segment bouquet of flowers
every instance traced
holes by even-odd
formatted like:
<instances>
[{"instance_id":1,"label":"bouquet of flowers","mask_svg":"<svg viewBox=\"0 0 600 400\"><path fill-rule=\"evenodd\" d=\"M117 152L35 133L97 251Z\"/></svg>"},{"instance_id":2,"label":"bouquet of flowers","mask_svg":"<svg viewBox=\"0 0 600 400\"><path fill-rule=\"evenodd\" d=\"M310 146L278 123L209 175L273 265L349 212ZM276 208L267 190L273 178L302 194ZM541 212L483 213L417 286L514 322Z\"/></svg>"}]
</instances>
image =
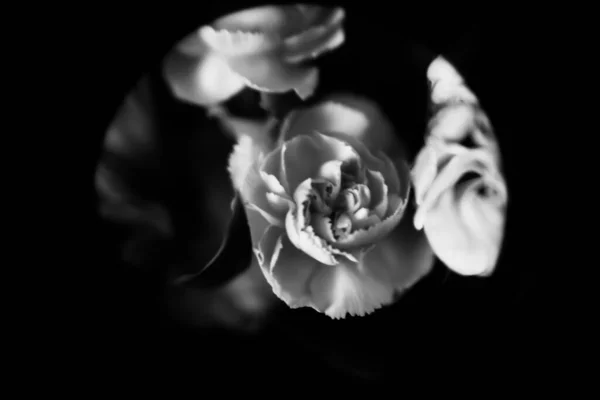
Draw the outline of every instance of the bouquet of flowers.
<instances>
[{"instance_id":1,"label":"bouquet of flowers","mask_svg":"<svg viewBox=\"0 0 600 400\"><path fill-rule=\"evenodd\" d=\"M194 260L192 272L176 270L175 284L221 289L221 301L211 300L212 313L224 313L227 307L262 312L277 303L292 308L310 308L333 319L368 315L395 302L431 272L436 259L459 275L487 277L494 272L503 239L508 195L499 148L491 122L467 82L444 55L432 54L423 68L429 84L427 124L416 156L407 149L406 140L374 98L348 90L327 90L327 77L319 67L323 58L332 58L348 44L344 27L346 10L301 4L293 6L266 6L234 12L201 27L177 44L162 64L162 76L171 96L194 112L203 111L234 144L225 150L216 149L225 165L203 170L206 177L212 177L208 196L223 189L234 201L213 201L210 212L221 216L219 226L209 226L202 235L224 237L212 259ZM98 187L104 198L103 213L113 219L142 221L151 227L153 240L170 240L177 228L160 200L132 208L118 189L110 171L103 166L98 169ZM140 112L140 90L127 102L107 135L106 148L123 149L127 139L138 148L156 149L143 133L154 130L150 111ZM252 115L236 112L232 105L237 101L254 110ZM134 113L140 114L137 126L130 126Z\"/></svg>"}]
</instances>

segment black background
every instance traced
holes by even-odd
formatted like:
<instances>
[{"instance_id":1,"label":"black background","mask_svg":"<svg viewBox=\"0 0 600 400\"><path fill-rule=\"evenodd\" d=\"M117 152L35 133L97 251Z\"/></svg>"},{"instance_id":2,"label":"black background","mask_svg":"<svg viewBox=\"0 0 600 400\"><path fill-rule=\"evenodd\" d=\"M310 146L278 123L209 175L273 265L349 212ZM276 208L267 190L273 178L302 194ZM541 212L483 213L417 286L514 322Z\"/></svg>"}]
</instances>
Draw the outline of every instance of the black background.
<instances>
[{"instance_id":1,"label":"black background","mask_svg":"<svg viewBox=\"0 0 600 400\"><path fill-rule=\"evenodd\" d=\"M366 382L388 385L398 393L416 377L425 380L430 376L452 376L464 381L480 381L499 386L498 376L510 380L521 372L538 371L542 354L546 354L541 323L548 304L539 292L539 278L543 271L536 253L523 243L533 222L522 225L527 211L519 177L525 164L518 146L521 137L529 133L529 126L521 123L528 105L526 62L533 40L521 31L521 21L476 19L459 11L411 12L391 5L383 8L357 3L347 4L346 44L324 61L322 81L332 89L349 87L376 99L406 134L410 150L417 151L425 125L426 95L425 67L430 59L415 43L442 54L454 63L478 97L495 127L503 154L510 199L505 243L496 274L486 280L450 276L439 266L402 301L369 317L333 322L306 309L286 313L258 337L243 337L224 332L195 330L172 321L162 308L165 270L155 266L150 273L133 270L120 263L114 230L97 218L93 177L107 127L124 98L143 74L152 73L171 46L190 31L222 14L261 3L221 3L188 7L177 4L146 5L140 10L89 9L79 28L85 34L75 35L67 45L73 49L72 80L94 79L93 96L88 83L80 88L79 95L85 102L78 120L88 121L82 154L88 157L79 172L88 173L85 202L93 228L86 244L83 268L93 271L79 306L91 322L72 334L86 339L78 343L85 363L111 382L114 377L147 379L175 374L201 392L228 388L242 380L249 393L273 392L280 384L313 393L317 385L349 388Z\"/></svg>"}]
</instances>

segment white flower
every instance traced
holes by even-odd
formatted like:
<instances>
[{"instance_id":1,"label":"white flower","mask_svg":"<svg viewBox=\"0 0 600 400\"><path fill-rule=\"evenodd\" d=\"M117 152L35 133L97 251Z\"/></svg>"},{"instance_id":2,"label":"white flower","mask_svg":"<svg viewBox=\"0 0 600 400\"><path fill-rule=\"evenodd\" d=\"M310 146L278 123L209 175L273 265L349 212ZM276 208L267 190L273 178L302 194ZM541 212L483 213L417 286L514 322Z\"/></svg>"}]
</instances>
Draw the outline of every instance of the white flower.
<instances>
[{"instance_id":1,"label":"white flower","mask_svg":"<svg viewBox=\"0 0 600 400\"><path fill-rule=\"evenodd\" d=\"M245 201L254 249L262 270L276 295L291 307L311 307L333 318L342 318L348 315L365 315L393 301L393 296L414 284L431 269L433 256L424 236L415 230L410 219L403 219L410 190L409 168L402 159L391 160L382 150L390 150L390 154L397 154L393 130L379 110L368 100L346 96L340 96L308 109L294 111L284 122L276 146L265 142L259 143L246 136L241 139L230 159L230 171L234 185Z\"/></svg>"},{"instance_id":2,"label":"white flower","mask_svg":"<svg viewBox=\"0 0 600 400\"><path fill-rule=\"evenodd\" d=\"M427 74L431 85L431 100L436 113L431 120L426 144L417 157L412 176L418 209L414 219L415 228L424 230L435 254L451 269L459 274L487 276L493 272L498 258L503 237L507 199L507 187L500 169L501 160L498 145L488 118L479 106L476 96L470 91L459 74L445 59L439 57L431 63Z\"/></svg>"},{"instance_id":3,"label":"white flower","mask_svg":"<svg viewBox=\"0 0 600 400\"><path fill-rule=\"evenodd\" d=\"M176 97L195 104L210 106L225 101L246 87L265 92L283 93L293 90L304 100L312 95L318 82L318 69L305 63L324 53L340 46L345 40L342 24L346 13L340 8L331 9L309 5L266 6L244 10L220 18L209 26L204 26L181 42L165 59L164 70L166 79Z\"/></svg>"}]
</instances>

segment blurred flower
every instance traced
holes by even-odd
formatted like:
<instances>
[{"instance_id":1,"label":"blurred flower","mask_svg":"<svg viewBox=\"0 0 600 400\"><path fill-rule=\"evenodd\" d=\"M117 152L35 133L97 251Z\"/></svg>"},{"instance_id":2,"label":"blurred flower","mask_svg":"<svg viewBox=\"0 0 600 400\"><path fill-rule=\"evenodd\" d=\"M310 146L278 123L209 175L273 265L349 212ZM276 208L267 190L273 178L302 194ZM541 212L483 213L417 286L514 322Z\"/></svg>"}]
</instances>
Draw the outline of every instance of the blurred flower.
<instances>
[{"instance_id":1,"label":"blurred flower","mask_svg":"<svg viewBox=\"0 0 600 400\"><path fill-rule=\"evenodd\" d=\"M316 58L324 52L337 48L345 41L342 25L345 14L342 8L330 9L318 6L296 5L292 6L266 6L244 10L220 18L211 25L202 27L185 39L165 58L164 71L166 79L176 97L195 104L210 106L223 102L247 87L264 92L282 93L294 90L303 100L312 95L318 82L318 68L306 65L306 61Z\"/></svg>"},{"instance_id":2,"label":"blurred flower","mask_svg":"<svg viewBox=\"0 0 600 400\"><path fill-rule=\"evenodd\" d=\"M283 123L277 143L270 143L266 134L261 141L246 136L241 138L230 159L231 179L245 201L254 250L262 270L274 293L290 307L310 307L333 318L342 318L348 315L365 315L393 301L394 294L416 283L432 266L433 256L424 236L415 230L411 222L400 224L406 210L410 187L409 169L404 160L395 156L400 146L395 142L393 129L375 105L365 99L340 95L313 107L292 112ZM389 149L394 161L384 153Z\"/></svg>"},{"instance_id":3,"label":"blurred flower","mask_svg":"<svg viewBox=\"0 0 600 400\"><path fill-rule=\"evenodd\" d=\"M463 275L490 275L495 268L503 236L507 198L507 188L500 169L500 155L498 145L487 117L479 107L477 97L468 89L459 73L444 59L439 57L433 61L428 70L428 76L431 86L431 103L436 112L431 121L426 144L417 157L412 173L418 210L414 218L415 228L424 230L435 253L451 270Z\"/></svg>"}]
</instances>

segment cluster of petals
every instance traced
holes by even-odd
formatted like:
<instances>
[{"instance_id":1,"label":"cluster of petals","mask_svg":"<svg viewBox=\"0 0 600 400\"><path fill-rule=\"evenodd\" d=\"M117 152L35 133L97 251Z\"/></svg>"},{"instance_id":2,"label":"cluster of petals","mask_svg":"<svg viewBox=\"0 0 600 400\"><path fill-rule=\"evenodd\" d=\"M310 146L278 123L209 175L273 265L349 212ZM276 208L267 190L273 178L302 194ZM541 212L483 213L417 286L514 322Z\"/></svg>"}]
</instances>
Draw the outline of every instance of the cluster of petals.
<instances>
[{"instance_id":1,"label":"cluster of petals","mask_svg":"<svg viewBox=\"0 0 600 400\"><path fill-rule=\"evenodd\" d=\"M501 170L499 147L489 120L480 106L477 98L454 67L442 57L438 57L429 66L428 77L431 89L431 107L435 114L431 118L425 145L417 156L415 164L411 172L418 209L414 217L414 224L417 229L423 229L436 256L450 269L462 275L488 276L494 271L499 255L504 233L507 199L507 186Z\"/></svg>"},{"instance_id":2,"label":"cluster of petals","mask_svg":"<svg viewBox=\"0 0 600 400\"><path fill-rule=\"evenodd\" d=\"M333 318L342 318L348 315L364 315L392 302L394 295L413 285L431 269L433 257L424 237L404 218L410 192L410 170L403 159L391 159L375 145L393 141L395 134L383 115L371 101L355 96L335 96L310 108L298 109L291 113L283 124L277 141L270 146L259 146L249 137L241 138L230 159L230 171L233 182L245 202L254 249L262 270L274 293L291 307L311 307Z\"/></svg>"},{"instance_id":3,"label":"cluster of petals","mask_svg":"<svg viewBox=\"0 0 600 400\"><path fill-rule=\"evenodd\" d=\"M319 69L309 62L319 56L340 46L345 40L342 24L346 15L342 8L331 8L309 5L290 5L286 6L265 6L244 10L219 18L210 25L203 26L181 41L165 59L164 74L173 94L181 100L203 106L211 106L224 102L247 87L263 92L274 93L296 92L301 99L306 99L314 93L319 80Z\"/></svg>"}]
</instances>

